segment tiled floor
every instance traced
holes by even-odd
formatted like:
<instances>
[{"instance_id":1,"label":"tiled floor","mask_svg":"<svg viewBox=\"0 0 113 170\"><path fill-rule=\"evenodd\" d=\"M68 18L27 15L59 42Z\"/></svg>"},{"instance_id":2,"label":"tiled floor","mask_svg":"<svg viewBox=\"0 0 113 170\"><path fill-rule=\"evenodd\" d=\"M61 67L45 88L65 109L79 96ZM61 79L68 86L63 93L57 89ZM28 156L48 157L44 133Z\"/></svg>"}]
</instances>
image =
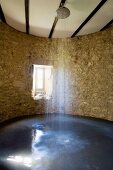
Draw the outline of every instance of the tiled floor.
<instances>
[{"instance_id":1,"label":"tiled floor","mask_svg":"<svg viewBox=\"0 0 113 170\"><path fill-rule=\"evenodd\" d=\"M105 121L102 121L85 118L81 118L72 116L59 116L53 115L55 116L49 116L45 117L43 116L26 119L12 123L4 127L0 128L0 170L113 170L113 123Z\"/></svg>"}]
</instances>

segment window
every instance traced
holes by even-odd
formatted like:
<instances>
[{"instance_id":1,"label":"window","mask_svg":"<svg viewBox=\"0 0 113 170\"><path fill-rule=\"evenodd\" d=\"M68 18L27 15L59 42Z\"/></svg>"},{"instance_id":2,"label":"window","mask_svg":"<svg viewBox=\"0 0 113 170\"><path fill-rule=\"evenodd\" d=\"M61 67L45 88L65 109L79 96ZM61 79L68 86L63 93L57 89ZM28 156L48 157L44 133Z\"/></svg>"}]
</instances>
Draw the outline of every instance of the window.
<instances>
[{"instance_id":1,"label":"window","mask_svg":"<svg viewBox=\"0 0 113 170\"><path fill-rule=\"evenodd\" d=\"M33 65L33 82L32 95L35 100L44 98L46 99L50 99L52 94L52 82L53 76L52 74L53 66L41 65Z\"/></svg>"}]
</instances>

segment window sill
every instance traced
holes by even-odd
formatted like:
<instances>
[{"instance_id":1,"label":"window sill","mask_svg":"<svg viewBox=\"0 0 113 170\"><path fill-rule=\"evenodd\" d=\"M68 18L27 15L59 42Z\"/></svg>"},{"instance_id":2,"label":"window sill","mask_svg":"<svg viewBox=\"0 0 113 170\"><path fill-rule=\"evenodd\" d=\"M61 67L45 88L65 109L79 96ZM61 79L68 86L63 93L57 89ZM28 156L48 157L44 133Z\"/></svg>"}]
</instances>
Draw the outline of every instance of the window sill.
<instances>
[{"instance_id":1,"label":"window sill","mask_svg":"<svg viewBox=\"0 0 113 170\"><path fill-rule=\"evenodd\" d=\"M33 99L36 100L48 100L52 99L52 96L48 96L50 97L43 95L36 95L38 96L34 96Z\"/></svg>"}]
</instances>

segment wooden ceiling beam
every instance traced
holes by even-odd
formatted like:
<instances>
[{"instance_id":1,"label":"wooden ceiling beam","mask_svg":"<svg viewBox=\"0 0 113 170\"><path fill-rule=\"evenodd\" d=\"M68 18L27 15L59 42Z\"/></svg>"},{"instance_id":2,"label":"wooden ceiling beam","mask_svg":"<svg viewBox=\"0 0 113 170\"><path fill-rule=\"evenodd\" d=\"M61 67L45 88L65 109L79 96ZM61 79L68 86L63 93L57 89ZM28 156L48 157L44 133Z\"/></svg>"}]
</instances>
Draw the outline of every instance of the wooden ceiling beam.
<instances>
[{"instance_id":1,"label":"wooden ceiling beam","mask_svg":"<svg viewBox=\"0 0 113 170\"><path fill-rule=\"evenodd\" d=\"M74 35L78 35L77 34L88 22L99 10L105 3L107 0L101 0L101 1L96 7L85 20L78 28L72 35L71 38L76 36Z\"/></svg>"},{"instance_id":2,"label":"wooden ceiling beam","mask_svg":"<svg viewBox=\"0 0 113 170\"><path fill-rule=\"evenodd\" d=\"M6 21L2 8L0 4L0 21L4 22L5 24L6 22Z\"/></svg>"},{"instance_id":3,"label":"wooden ceiling beam","mask_svg":"<svg viewBox=\"0 0 113 170\"><path fill-rule=\"evenodd\" d=\"M102 31L106 29L112 24L113 24L113 19L105 25L100 31Z\"/></svg>"},{"instance_id":4,"label":"wooden ceiling beam","mask_svg":"<svg viewBox=\"0 0 113 170\"><path fill-rule=\"evenodd\" d=\"M65 4L66 0L61 0L59 7L61 7Z\"/></svg>"},{"instance_id":5,"label":"wooden ceiling beam","mask_svg":"<svg viewBox=\"0 0 113 170\"><path fill-rule=\"evenodd\" d=\"M25 0L25 15L26 29L26 33L29 34L29 0Z\"/></svg>"},{"instance_id":6,"label":"wooden ceiling beam","mask_svg":"<svg viewBox=\"0 0 113 170\"><path fill-rule=\"evenodd\" d=\"M53 33L55 29L56 25L58 21L58 17L55 17L54 23L53 24L48 38L52 38Z\"/></svg>"}]
</instances>

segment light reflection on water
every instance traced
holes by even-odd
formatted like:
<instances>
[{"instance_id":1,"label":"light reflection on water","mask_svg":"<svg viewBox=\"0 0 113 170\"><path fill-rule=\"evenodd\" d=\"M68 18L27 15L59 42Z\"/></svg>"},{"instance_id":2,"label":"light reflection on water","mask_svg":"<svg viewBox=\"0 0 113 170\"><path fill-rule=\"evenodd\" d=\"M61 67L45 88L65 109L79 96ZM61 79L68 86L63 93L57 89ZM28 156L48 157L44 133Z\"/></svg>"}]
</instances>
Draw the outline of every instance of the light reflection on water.
<instances>
[{"instance_id":1,"label":"light reflection on water","mask_svg":"<svg viewBox=\"0 0 113 170\"><path fill-rule=\"evenodd\" d=\"M25 166L30 167L32 166L32 161L31 157L23 156L18 155L14 156L9 156L7 159L7 161L9 161L15 164L15 163L22 164Z\"/></svg>"},{"instance_id":2,"label":"light reflection on water","mask_svg":"<svg viewBox=\"0 0 113 170\"><path fill-rule=\"evenodd\" d=\"M32 158L34 163L33 166L33 170L36 170L41 168L41 170L48 170L49 167L52 161L56 159L55 158L59 157L60 154L77 152L78 150L83 149L86 145L90 144L86 141L82 140L76 135L76 139L74 135L74 134L68 131L64 131L60 130L61 131L49 130L45 130L49 128L43 127L42 130L34 129L33 130L33 135L34 133L32 144Z\"/></svg>"},{"instance_id":3,"label":"light reflection on water","mask_svg":"<svg viewBox=\"0 0 113 170\"><path fill-rule=\"evenodd\" d=\"M34 124L32 126L32 137L31 150L31 154L29 155L12 155L7 158L7 162L8 161L12 163L17 163L23 165L27 167L31 167L32 170L48 170L50 166L52 161L59 157L60 154L73 153L74 151L74 153L82 149L84 149L85 146L89 144L88 141L83 140L78 136L69 131L58 130L58 131L50 129L49 130L47 126L44 125Z\"/></svg>"}]
</instances>

